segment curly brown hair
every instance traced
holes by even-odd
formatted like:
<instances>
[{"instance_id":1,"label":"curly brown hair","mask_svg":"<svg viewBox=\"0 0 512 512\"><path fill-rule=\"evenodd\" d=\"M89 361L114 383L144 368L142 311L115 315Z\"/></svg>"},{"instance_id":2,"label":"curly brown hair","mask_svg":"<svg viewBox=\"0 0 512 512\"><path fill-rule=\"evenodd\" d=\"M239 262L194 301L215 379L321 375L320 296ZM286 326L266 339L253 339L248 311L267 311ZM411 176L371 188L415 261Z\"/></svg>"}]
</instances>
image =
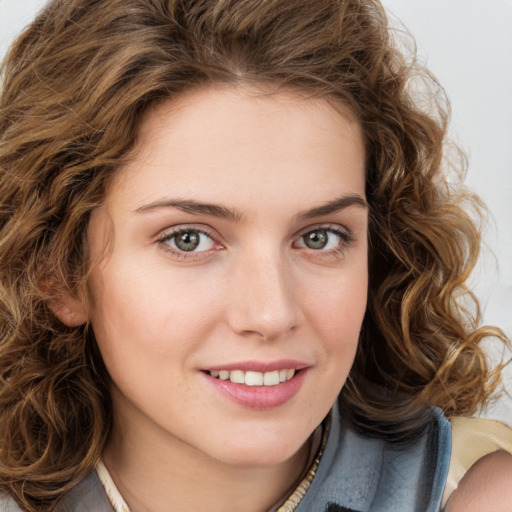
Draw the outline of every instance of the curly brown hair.
<instances>
[{"instance_id":1,"label":"curly brown hair","mask_svg":"<svg viewBox=\"0 0 512 512\"><path fill-rule=\"evenodd\" d=\"M481 236L470 211L481 215L482 204L459 185L447 185L443 147L449 110L444 94L434 78L396 47L382 6L374 0L135 0L53 0L16 41L2 66L3 82L0 104L0 490L9 493L27 511L50 510L64 493L96 465L112 424L108 377L89 325L66 327L51 312L61 293L86 294L88 266L86 233L90 212L101 204L113 175L133 146L142 119L149 107L199 85L248 83L269 84L278 89L292 88L342 103L350 108L362 127L366 146L367 197L370 209L369 301L355 363L340 397L346 421L359 432L399 442L414 438L425 424L425 411L436 405L448 415L470 414L487 399L499 382L499 369L489 370L480 341L491 335L506 340L499 328L479 327L478 305L465 283L477 259ZM429 85L429 111L419 107L410 88L414 76ZM469 296L475 307L459 300Z\"/></svg>"}]
</instances>

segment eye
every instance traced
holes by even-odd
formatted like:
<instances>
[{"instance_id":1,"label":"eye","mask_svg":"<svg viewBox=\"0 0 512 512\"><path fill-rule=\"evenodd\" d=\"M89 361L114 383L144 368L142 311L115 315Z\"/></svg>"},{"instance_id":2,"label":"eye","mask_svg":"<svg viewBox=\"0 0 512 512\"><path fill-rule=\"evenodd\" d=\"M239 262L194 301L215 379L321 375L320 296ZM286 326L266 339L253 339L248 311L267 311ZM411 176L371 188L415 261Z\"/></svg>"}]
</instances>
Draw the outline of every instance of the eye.
<instances>
[{"instance_id":1,"label":"eye","mask_svg":"<svg viewBox=\"0 0 512 512\"><path fill-rule=\"evenodd\" d=\"M166 244L176 251L185 252L195 252L208 251L214 247L215 243L207 233L196 229L192 229L183 229L176 231L162 239L161 242Z\"/></svg>"},{"instance_id":2,"label":"eye","mask_svg":"<svg viewBox=\"0 0 512 512\"><path fill-rule=\"evenodd\" d=\"M331 228L317 228L302 235L296 243L295 246L315 250L321 250L326 251L338 249L343 245L348 245L352 240L352 236L347 232Z\"/></svg>"}]
</instances>

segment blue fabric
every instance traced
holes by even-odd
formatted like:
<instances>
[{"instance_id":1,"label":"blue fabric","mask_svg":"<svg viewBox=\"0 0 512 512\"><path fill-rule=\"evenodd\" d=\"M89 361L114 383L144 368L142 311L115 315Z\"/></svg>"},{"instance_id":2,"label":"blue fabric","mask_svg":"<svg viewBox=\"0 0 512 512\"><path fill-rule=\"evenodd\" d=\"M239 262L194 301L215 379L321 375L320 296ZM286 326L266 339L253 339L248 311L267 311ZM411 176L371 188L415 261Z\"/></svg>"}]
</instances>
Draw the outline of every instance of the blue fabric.
<instances>
[{"instance_id":1,"label":"blue fabric","mask_svg":"<svg viewBox=\"0 0 512 512\"><path fill-rule=\"evenodd\" d=\"M338 407L333 407L331 428L325 448L314 479L308 491L295 512L438 512L448 472L451 448L451 425L439 410L432 410L432 419L428 429L421 439L408 448L401 448L384 441L365 438L342 427ZM96 472L93 472L66 495L56 512L114 512ZM22 512L13 501L0 497L0 512Z\"/></svg>"},{"instance_id":2,"label":"blue fabric","mask_svg":"<svg viewBox=\"0 0 512 512\"><path fill-rule=\"evenodd\" d=\"M349 430L342 427L337 407L334 407L330 434L321 460L311 486L296 511L301 512L336 510L346 509L361 512L439 512L449 466L451 447L451 425L439 410L433 410L431 423L423 436L411 446L404 448L379 440L365 438Z\"/></svg>"}]
</instances>

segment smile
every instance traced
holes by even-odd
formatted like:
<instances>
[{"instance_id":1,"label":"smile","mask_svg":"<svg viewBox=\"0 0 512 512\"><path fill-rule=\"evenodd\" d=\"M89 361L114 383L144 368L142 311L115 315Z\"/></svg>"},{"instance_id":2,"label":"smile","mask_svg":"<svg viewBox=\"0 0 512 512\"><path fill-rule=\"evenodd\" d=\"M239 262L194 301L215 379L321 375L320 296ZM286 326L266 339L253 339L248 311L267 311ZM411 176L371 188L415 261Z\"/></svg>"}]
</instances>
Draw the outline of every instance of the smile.
<instances>
[{"instance_id":1,"label":"smile","mask_svg":"<svg viewBox=\"0 0 512 512\"><path fill-rule=\"evenodd\" d=\"M256 371L255 366L270 366L268 365L255 365L248 362L247 366L253 366L249 369L240 369L242 365L229 368L207 370L202 372L208 384L219 393L233 402L246 408L257 410L267 410L281 406L290 401L299 392L310 369L308 365L289 363L282 364L281 369L272 363L273 368L260 368L268 371Z\"/></svg>"},{"instance_id":2,"label":"smile","mask_svg":"<svg viewBox=\"0 0 512 512\"><path fill-rule=\"evenodd\" d=\"M295 369L282 369L273 371L265 372L252 371L234 370L230 371L226 370L211 370L208 372L211 377L224 381L228 381L238 384L244 384L248 386L274 386L288 381L294 377L295 373Z\"/></svg>"}]
</instances>

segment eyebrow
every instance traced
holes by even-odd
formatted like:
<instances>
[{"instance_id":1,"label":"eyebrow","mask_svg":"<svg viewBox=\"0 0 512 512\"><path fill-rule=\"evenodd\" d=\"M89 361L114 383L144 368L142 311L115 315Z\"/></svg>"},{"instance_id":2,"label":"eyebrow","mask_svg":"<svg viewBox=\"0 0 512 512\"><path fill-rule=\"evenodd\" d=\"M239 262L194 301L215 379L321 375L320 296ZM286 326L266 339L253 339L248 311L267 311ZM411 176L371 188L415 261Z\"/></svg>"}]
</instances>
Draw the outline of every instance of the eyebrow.
<instances>
[{"instance_id":1,"label":"eyebrow","mask_svg":"<svg viewBox=\"0 0 512 512\"><path fill-rule=\"evenodd\" d=\"M302 212L297 215L298 220L306 220L338 212L352 206L357 206L366 209L368 206L366 201L362 196L355 194L351 194L349 195L345 195L314 208Z\"/></svg>"},{"instance_id":2,"label":"eyebrow","mask_svg":"<svg viewBox=\"0 0 512 512\"><path fill-rule=\"evenodd\" d=\"M156 201L140 207L135 210L135 213L142 213L156 209L163 208L176 208L186 213L197 215L205 215L220 218L239 223L243 221L245 217L240 211L220 205L198 202L194 200L174 199L166 199ZM342 196L317 207L300 212L296 217L299 220L306 220L338 212L352 206L357 206L367 209L367 203L362 196L355 194Z\"/></svg>"},{"instance_id":3,"label":"eyebrow","mask_svg":"<svg viewBox=\"0 0 512 512\"><path fill-rule=\"evenodd\" d=\"M204 215L226 219L233 222L239 222L243 221L244 217L241 213L234 209L232 209L219 205L198 202L193 200L173 199L166 199L153 202L136 209L134 213L141 213L160 208L176 208L186 213L197 215Z\"/></svg>"}]
</instances>

